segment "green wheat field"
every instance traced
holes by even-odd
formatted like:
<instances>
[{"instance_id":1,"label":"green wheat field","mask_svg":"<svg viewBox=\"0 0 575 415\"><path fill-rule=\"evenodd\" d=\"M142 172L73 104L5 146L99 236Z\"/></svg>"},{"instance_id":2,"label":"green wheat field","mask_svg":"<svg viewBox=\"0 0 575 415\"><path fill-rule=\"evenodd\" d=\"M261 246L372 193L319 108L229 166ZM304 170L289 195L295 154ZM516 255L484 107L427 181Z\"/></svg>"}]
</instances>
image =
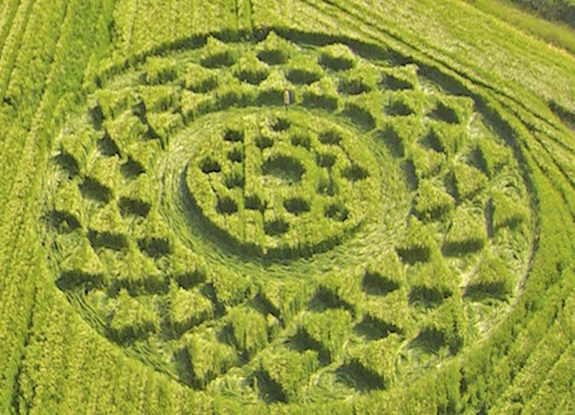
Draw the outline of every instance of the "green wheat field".
<instances>
[{"instance_id":1,"label":"green wheat field","mask_svg":"<svg viewBox=\"0 0 575 415\"><path fill-rule=\"evenodd\" d=\"M575 406L575 56L521 31L521 25L487 14L493 3L455 0L0 0L0 414L574 414ZM558 25L551 37L572 30Z\"/></svg>"}]
</instances>

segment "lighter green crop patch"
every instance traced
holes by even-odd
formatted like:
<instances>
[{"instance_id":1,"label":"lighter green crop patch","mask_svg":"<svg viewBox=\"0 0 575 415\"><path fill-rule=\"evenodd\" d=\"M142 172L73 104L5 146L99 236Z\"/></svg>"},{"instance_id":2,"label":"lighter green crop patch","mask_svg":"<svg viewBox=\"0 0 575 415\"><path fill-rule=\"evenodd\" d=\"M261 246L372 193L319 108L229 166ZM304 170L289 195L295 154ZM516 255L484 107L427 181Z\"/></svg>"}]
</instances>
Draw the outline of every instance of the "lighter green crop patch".
<instances>
[{"instance_id":1,"label":"lighter green crop patch","mask_svg":"<svg viewBox=\"0 0 575 415\"><path fill-rule=\"evenodd\" d=\"M103 77L102 84L89 98L83 113L75 114L55 142L47 182L44 231L56 284L93 329L141 361L193 388L243 394L243 399L285 403L329 399L386 389L454 356L477 341L514 302L527 271L533 239L533 226L527 190L515 155L488 115L481 112L473 95L453 95L443 83L422 76L417 65L375 58L344 43L316 45L293 42L272 32L260 42L228 43L210 37L203 46L149 57L128 70ZM284 108L284 89L290 90L292 102Z\"/></svg>"}]
</instances>

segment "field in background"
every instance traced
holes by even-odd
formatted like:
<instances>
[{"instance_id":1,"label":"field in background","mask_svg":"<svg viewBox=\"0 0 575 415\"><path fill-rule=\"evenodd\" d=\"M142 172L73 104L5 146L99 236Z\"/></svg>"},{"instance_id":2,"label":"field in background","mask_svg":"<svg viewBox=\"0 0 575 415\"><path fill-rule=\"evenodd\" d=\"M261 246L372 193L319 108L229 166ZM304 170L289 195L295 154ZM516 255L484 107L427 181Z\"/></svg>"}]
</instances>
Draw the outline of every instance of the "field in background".
<instances>
[{"instance_id":1,"label":"field in background","mask_svg":"<svg viewBox=\"0 0 575 415\"><path fill-rule=\"evenodd\" d=\"M0 5L0 227L0 413L326 413L573 413L575 195L575 61L458 1L265 1L173 2L4 0ZM284 109L284 87L292 91L290 110Z\"/></svg>"},{"instance_id":2,"label":"field in background","mask_svg":"<svg viewBox=\"0 0 575 415\"><path fill-rule=\"evenodd\" d=\"M518 4L519 6L532 11L544 18L552 21L563 22L571 26L575 26L575 3L571 0L560 0L556 1L550 0L537 1L529 0L514 0L514 3Z\"/></svg>"},{"instance_id":3,"label":"field in background","mask_svg":"<svg viewBox=\"0 0 575 415\"><path fill-rule=\"evenodd\" d=\"M540 39L566 50L573 54L575 53L575 5L571 5L572 11L572 21L568 21L562 20L561 12L555 11L552 13L542 13L535 9L530 10L536 14L534 14L522 9L516 5L511 4L506 1L482 0L469 0L468 3L480 10L496 17L515 26L520 29ZM517 2L520 6L522 2Z\"/></svg>"}]
</instances>

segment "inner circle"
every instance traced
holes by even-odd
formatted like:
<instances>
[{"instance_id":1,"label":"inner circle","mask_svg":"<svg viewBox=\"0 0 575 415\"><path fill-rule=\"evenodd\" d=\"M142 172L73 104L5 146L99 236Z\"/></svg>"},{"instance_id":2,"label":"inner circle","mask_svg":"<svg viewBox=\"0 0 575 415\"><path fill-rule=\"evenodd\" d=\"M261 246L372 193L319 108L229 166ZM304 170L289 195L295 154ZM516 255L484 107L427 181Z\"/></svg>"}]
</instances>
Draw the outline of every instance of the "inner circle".
<instances>
[{"instance_id":1,"label":"inner circle","mask_svg":"<svg viewBox=\"0 0 575 415\"><path fill-rule=\"evenodd\" d=\"M185 188L196 214L228 241L261 255L294 252L302 254L328 249L341 241L346 235L355 231L370 217L370 212L377 199L380 183L377 162L358 131L311 113L300 110L267 109L262 111L236 113L201 130L193 140L195 144L186 168Z\"/></svg>"}]
</instances>

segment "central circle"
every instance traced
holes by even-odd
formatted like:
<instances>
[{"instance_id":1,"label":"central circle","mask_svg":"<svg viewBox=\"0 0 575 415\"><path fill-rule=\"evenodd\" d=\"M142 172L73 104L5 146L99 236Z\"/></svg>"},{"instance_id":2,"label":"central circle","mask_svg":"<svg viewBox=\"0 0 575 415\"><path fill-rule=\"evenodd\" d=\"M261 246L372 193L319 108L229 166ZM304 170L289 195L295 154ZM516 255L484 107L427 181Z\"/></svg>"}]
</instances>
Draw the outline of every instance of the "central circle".
<instances>
[{"instance_id":1,"label":"central circle","mask_svg":"<svg viewBox=\"0 0 575 415\"><path fill-rule=\"evenodd\" d=\"M357 229L368 218L371 208L377 201L380 183L376 159L367 148L359 132L316 115L296 110L269 109L262 111L236 114L219 121L200 131L194 139L196 144L188 164L185 177L187 193L200 215L230 241L257 254L313 253L334 246L347 234Z\"/></svg>"}]
</instances>

